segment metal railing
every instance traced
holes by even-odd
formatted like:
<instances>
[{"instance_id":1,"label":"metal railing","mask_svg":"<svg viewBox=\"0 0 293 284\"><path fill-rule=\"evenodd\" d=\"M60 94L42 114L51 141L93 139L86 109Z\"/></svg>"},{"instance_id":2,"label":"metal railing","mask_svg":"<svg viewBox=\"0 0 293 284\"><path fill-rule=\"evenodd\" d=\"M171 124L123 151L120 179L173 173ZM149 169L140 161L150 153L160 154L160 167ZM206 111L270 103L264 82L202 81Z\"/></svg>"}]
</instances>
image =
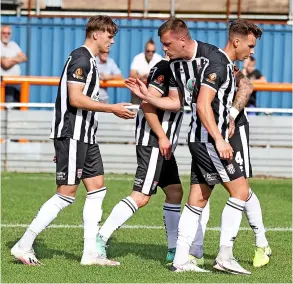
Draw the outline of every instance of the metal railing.
<instances>
[{"instance_id":1,"label":"metal railing","mask_svg":"<svg viewBox=\"0 0 293 284\"><path fill-rule=\"evenodd\" d=\"M29 103L30 87L32 85L36 85L59 86L60 77L54 77L32 76L3 76L1 84L1 97L0 101L1 103L5 102L5 85L14 85L18 84L21 85L20 102L23 103ZM286 92L292 92L293 88L292 87L292 83L262 83L252 82L256 91L263 91ZM125 88L124 80L110 80L108 81L101 81L100 86L105 88L110 87L118 87ZM21 110L26 110L29 109L25 106L21 106Z\"/></svg>"}]
</instances>

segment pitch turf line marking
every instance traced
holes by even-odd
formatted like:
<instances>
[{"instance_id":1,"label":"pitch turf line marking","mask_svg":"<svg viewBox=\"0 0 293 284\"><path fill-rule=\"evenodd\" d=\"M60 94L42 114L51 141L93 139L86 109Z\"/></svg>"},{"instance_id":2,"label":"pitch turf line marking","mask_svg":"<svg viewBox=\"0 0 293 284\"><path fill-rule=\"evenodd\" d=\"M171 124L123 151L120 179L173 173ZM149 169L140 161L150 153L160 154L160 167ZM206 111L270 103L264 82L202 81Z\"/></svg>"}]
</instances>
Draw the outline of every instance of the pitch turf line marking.
<instances>
[{"instance_id":1,"label":"pitch turf line marking","mask_svg":"<svg viewBox=\"0 0 293 284\"><path fill-rule=\"evenodd\" d=\"M162 226L156 226L136 225L124 225L120 228L125 229L164 229L164 227ZM60 225L51 225L47 227L49 228L70 229L83 228L83 225L75 225L64 224ZM1 224L2 229L3 228L26 228L30 225L28 224ZM282 232L293 231L293 228L287 227L281 228L283 227L278 227L274 228L266 228L266 231L271 231ZM212 231L220 231L220 227L208 227L207 230ZM240 230L243 231L249 231L252 229L248 227L241 227Z\"/></svg>"}]
</instances>

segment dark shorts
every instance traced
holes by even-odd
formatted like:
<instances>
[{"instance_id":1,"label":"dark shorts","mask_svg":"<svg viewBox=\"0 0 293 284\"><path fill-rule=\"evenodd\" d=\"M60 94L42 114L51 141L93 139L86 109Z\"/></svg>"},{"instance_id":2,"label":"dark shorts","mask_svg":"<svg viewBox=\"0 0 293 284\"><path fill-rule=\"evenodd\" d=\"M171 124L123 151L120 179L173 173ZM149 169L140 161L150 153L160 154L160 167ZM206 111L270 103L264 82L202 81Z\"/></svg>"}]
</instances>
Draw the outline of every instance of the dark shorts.
<instances>
[{"instance_id":1,"label":"dark shorts","mask_svg":"<svg viewBox=\"0 0 293 284\"><path fill-rule=\"evenodd\" d=\"M157 186L164 188L169 185L176 184L181 184L179 176L177 164L173 154L170 160L166 160L160 153L159 148L148 146L144 146L136 145L137 163L137 169L135 177L133 190L141 192L146 195L156 194L157 190Z\"/></svg>"},{"instance_id":2,"label":"dark shorts","mask_svg":"<svg viewBox=\"0 0 293 284\"><path fill-rule=\"evenodd\" d=\"M252 169L250 159L249 137L249 123L246 123L246 124L239 127L235 128L235 132L232 138L229 140L230 144L234 151L234 158L235 160L238 164L240 169L243 173L246 178L250 178L253 176L252 173Z\"/></svg>"},{"instance_id":3,"label":"dark shorts","mask_svg":"<svg viewBox=\"0 0 293 284\"><path fill-rule=\"evenodd\" d=\"M215 184L223 183L227 182L232 181L240 177L244 176L238 164L234 159L231 161L221 159L215 147L212 143L189 143L189 148L192 156L191 173L191 184L206 184L213 188Z\"/></svg>"},{"instance_id":4,"label":"dark shorts","mask_svg":"<svg viewBox=\"0 0 293 284\"><path fill-rule=\"evenodd\" d=\"M78 185L82 179L98 176L104 174L103 164L98 144L90 144L79 141L69 138L60 138L54 139L54 143L56 158L56 185Z\"/></svg>"}]
</instances>

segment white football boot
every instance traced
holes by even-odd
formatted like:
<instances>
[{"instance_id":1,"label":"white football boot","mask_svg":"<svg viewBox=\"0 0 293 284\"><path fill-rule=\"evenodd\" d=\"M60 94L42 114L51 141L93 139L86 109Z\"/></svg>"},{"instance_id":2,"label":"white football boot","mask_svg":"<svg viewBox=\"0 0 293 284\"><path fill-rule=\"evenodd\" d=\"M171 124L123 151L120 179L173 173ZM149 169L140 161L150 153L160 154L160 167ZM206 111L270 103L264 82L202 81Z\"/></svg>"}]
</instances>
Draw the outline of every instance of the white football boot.
<instances>
[{"instance_id":1,"label":"white football boot","mask_svg":"<svg viewBox=\"0 0 293 284\"><path fill-rule=\"evenodd\" d=\"M33 249L34 248L32 248L28 250L24 250L19 247L18 243L16 243L11 250L11 255L12 255L17 259L23 263L23 264L28 265L38 266L42 264L40 262L37 258Z\"/></svg>"},{"instance_id":2,"label":"white football boot","mask_svg":"<svg viewBox=\"0 0 293 284\"><path fill-rule=\"evenodd\" d=\"M179 273L181 272L185 272L189 271L205 273L210 272L210 271L203 269L199 267L190 260L188 262L182 265L174 265L174 262L173 264L170 268L171 271Z\"/></svg>"},{"instance_id":3,"label":"white football boot","mask_svg":"<svg viewBox=\"0 0 293 284\"><path fill-rule=\"evenodd\" d=\"M235 258L231 257L226 259L222 259L218 257L216 259L213 267L218 270L221 271L227 272L233 274L238 274L251 275L251 272L245 269L239 264Z\"/></svg>"}]
</instances>

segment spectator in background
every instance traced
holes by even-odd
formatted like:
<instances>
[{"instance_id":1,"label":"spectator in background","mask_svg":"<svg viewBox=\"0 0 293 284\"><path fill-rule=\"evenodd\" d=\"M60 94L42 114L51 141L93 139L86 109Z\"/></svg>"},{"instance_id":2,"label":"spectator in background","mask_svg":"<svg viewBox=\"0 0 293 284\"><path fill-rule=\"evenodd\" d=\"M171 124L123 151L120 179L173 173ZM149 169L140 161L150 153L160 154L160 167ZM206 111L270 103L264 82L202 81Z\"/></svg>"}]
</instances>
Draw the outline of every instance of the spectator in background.
<instances>
[{"instance_id":1,"label":"spectator in background","mask_svg":"<svg viewBox=\"0 0 293 284\"><path fill-rule=\"evenodd\" d=\"M252 81L261 82L267 82L266 78L265 78L260 71L256 69L256 60L251 54L244 62L243 69L242 71L245 76ZM247 104L246 107L250 107L251 108L256 107L256 91L253 91ZM257 115L254 113L250 112L247 114L252 115Z\"/></svg>"},{"instance_id":2,"label":"spectator in background","mask_svg":"<svg viewBox=\"0 0 293 284\"><path fill-rule=\"evenodd\" d=\"M132 62L131 64L130 77L134 78L138 78L146 82L150 69L160 61L162 60L162 56L157 53L156 52L156 46L153 40L151 39L146 43L144 52L140 53L134 57ZM131 102L134 104L140 104L140 100L137 96L133 95L132 96Z\"/></svg>"},{"instance_id":3,"label":"spectator in background","mask_svg":"<svg viewBox=\"0 0 293 284\"><path fill-rule=\"evenodd\" d=\"M98 71L100 75L100 79L104 81L109 80L122 80L123 78L121 71L113 59L109 57L109 53L107 52L103 52L105 53L100 53L96 58ZM100 88L99 95L99 101L105 103L109 103L109 97L107 92L107 88Z\"/></svg>"},{"instance_id":4,"label":"spectator in background","mask_svg":"<svg viewBox=\"0 0 293 284\"><path fill-rule=\"evenodd\" d=\"M2 25L1 30L1 76L21 76L21 71L19 63L26 62L27 58L17 43L13 41L10 41L12 33L12 28L8 25ZM20 97L19 86L9 85L5 87L5 98L6 102L20 102Z\"/></svg>"}]
</instances>

